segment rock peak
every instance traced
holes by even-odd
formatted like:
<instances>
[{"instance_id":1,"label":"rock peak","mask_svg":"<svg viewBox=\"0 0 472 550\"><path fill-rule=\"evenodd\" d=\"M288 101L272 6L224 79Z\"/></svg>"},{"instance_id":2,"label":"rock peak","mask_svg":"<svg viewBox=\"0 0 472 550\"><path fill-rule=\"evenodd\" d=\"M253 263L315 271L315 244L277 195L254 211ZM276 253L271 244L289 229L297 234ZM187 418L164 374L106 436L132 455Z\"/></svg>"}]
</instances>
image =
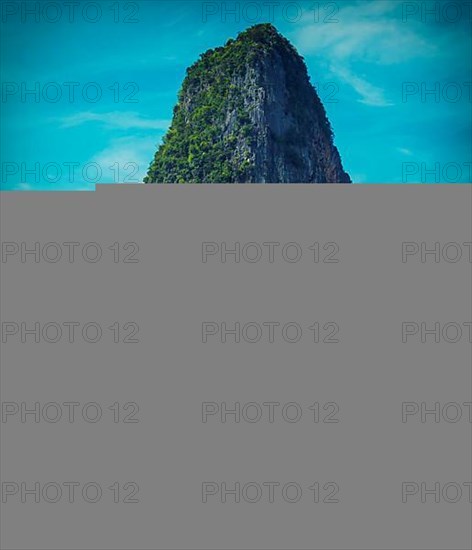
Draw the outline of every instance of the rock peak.
<instances>
[{"instance_id":1,"label":"rock peak","mask_svg":"<svg viewBox=\"0 0 472 550\"><path fill-rule=\"evenodd\" d=\"M188 69L179 96L171 126L151 164L145 182L150 183L351 183L348 174L344 172L339 154L333 143L333 134L324 108L309 78L304 61L287 39L280 34L272 24L257 24L240 33L235 40L229 39L225 46L203 52L198 61Z\"/></svg>"},{"instance_id":2,"label":"rock peak","mask_svg":"<svg viewBox=\"0 0 472 550\"><path fill-rule=\"evenodd\" d=\"M284 37L283 37L271 23L264 23L255 25L243 31L238 35L237 40L242 40L249 39L255 42L270 42L277 39L281 41L285 41Z\"/></svg>"}]
</instances>

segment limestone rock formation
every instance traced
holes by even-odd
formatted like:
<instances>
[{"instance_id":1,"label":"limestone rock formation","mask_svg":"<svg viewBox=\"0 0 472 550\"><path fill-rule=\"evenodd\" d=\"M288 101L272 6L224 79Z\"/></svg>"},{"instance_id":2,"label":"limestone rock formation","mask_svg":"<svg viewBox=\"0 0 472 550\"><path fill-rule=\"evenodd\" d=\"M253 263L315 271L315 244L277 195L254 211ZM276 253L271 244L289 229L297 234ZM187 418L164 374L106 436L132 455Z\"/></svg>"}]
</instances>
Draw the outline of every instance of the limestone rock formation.
<instances>
[{"instance_id":1,"label":"limestone rock formation","mask_svg":"<svg viewBox=\"0 0 472 550\"><path fill-rule=\"evenodd\" d=\"M351 183L350 177L343 169L339 153L333 142L333 134L323 106L309 79L305 63L292 45L271 24L262 24L250 28L239 35L236 40L229 40L225 46L208 51L189 69L180 91L171 126L150 166L145 183Z\"/></svg>"}]
</instances>

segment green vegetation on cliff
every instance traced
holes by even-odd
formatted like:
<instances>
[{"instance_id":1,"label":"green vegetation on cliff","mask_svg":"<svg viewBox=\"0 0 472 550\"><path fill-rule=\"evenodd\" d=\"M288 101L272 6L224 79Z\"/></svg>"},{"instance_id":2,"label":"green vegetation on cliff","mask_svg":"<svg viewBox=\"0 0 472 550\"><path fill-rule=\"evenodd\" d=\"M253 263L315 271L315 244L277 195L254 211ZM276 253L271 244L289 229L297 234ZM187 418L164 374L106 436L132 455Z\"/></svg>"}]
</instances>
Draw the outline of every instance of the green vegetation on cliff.
<instances>
[{"instance_id":1,"label":"green vegetation on cliff","mask_svg":"<svg viewBox=\"0 0 472 550\"><path fill-rule=\"evenodd\" d=\"M254 26L243 32L235 40L229 39L225 46L210 50L201 55L198 61L188 69L174 110L172 123L149 168L145 183L225 183L249 181L254 159L248 152L256 138L251 121L251 106L245 98L245 90L240 89L248 67L255 67L275 48L282 57L295 58L302 62L296 67L306 72L304 63L292 45L269 24ZM294 96L292 103L295 117L303 124L305 106ZM314 93L320 113L320 121L331 137L331 130L323 107ZM299 79L301 74L290 74L295 64L286 62L287 79Z\"/></svg>"}]
</instances>

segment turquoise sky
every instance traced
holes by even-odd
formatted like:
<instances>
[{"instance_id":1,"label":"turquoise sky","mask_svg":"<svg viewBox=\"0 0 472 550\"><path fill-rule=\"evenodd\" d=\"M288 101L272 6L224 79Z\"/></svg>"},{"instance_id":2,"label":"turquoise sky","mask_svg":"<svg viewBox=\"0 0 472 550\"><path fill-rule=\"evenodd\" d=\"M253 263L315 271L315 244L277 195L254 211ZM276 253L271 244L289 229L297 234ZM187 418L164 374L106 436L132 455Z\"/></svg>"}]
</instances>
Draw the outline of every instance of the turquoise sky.
<instances>
[{"instance_id":1,"label":"turquoise sky","mask_svg":"<svg viewBox=\"0 0 472 550\"><path fill-rule=\"evenodd\" d=\"M170 123L177 94L187 68L208 48L216 47L254 23L272 22L296 47L307 63L309 73L327 110L344 166L356 183L400 183L471 182L471 173L471 79L472 56L470 2L404 2L397 0L310 2L241 2L159 1L150 0L133 2L81 2L73 9L62 2L2 2L1 27L1 151L2 190L93 190L96 183L141 182L156 149ZM41 8L49 3L48 12Z\"/></svg>"}]
</instances>

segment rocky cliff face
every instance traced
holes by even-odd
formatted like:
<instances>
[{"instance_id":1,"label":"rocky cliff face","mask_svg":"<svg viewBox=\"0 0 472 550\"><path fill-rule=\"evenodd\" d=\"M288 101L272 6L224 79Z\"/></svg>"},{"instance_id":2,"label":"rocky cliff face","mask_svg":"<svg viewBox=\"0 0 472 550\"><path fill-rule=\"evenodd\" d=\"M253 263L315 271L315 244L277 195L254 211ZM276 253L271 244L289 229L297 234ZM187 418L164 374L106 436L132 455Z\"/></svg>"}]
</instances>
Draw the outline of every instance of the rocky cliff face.
<instances>
[{"instance_id":1,"label":"rocky cliff face","mask_svg":"<svg viewBox=\"0 0 472 550\"><path fill-rule=\"evenodd\" d=\"M206 52L187 72L174 113L172 124L149 169L145 183L351 183L349 176L343 169L338 151L333 143L333 134L323 106L309 79L305 64L292 45L269 24L255 26L240 34L236 40L229 40L224 47Z\"/></svg>"}]
</instances>

